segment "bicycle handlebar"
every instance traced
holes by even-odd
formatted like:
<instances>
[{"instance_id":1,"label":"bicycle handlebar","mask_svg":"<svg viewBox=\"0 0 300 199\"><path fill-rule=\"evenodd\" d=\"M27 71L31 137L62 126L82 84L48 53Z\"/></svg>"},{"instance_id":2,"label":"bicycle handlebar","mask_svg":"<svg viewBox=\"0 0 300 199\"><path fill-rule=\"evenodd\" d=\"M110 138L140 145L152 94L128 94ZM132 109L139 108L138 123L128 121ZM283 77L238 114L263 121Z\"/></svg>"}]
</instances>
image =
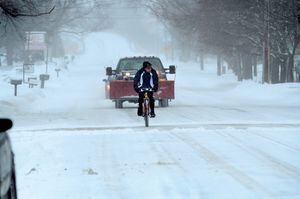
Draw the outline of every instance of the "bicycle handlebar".
<instances>
[{"instance_id":1,"label":"bicycle handlebar","mask_svg":"<svg viewBox=\"0 0 300 199\"><path fill-rule=\"evenodd\" d=\"M152 89L146 88L148 89L140 89L141 92L143 92L147 91L152 92L154 90Z\"/></svg>"}]
</instances>

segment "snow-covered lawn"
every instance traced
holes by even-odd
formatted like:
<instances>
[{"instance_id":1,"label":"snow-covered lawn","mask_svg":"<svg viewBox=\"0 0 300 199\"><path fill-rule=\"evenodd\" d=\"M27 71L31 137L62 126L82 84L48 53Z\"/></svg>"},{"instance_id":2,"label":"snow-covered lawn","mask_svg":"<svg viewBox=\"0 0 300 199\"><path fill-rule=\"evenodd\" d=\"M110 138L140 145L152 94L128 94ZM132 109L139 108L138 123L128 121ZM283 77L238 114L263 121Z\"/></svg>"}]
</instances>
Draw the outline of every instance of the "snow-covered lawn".
<instances>
[{"instance_id":1,"label":"snow-covered lawn","mask_svg":"<svg viewBox=\"0 0 300 199\"><path fill-rule=\"evenodd\" d=\"M55 65L48 66L51 76L44 90L37 87L30 89L25 85L20 86L18 98L13 96L12 86L8 84L9 77L15 75L13 71L1 71L0 80L0 117L11 117L15 123L14 129L10 132L16 160L19 195L21 199L130 198L290 198L300 198L300 84L263 85L250 81L239 83L231 72L221 77L216 77L216 65L214 60L207 58L205 71L201 71L197 63L183 63L176 61L162 60L166 67L171 64L177 65L177 75L169 78L176 78L176 100L170 103L170 107L156 109L157 117L150 120L150 129L143 128L143 119L136 116L136 105L125 103L125 108L116 110L112 102L104 99L104 90L105 66L115 66L120 57L138 55L126 40L110 33L92 34L86 41L86 54L78 58L69 67L68 71L63 70L59 79L55 75Z\"/></svg>"}]
</instances>

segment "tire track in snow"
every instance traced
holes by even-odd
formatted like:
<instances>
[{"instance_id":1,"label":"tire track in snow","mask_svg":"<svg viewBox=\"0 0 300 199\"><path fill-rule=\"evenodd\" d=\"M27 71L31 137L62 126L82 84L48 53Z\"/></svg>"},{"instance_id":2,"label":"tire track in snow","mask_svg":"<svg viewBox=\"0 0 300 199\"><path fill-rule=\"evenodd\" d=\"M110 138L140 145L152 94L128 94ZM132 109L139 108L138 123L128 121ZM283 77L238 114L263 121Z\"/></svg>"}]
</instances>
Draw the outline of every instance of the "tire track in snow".
<instances>
[{"instance_id":1,"label":"tire track in snow","mask_svg":"<svg viewBox=\"0 0 300 199\"><path fill-rule=\"evenodd\" d=\"M246 152L256 158L262 161L270 166L275 170L285 174L294 179L298 181L300 181L300 171L295 167L287 163L285 163L270 155L255 147L251 146L242 140L234 136L229 133L224 133L217 132L218 135L225 137L228 141L228 142L233 144L240 148L242 150Z\"/></svg>"},{"instance_id":2,"label":"tire track in snow","mask_svg":"<svg viewBox=\"0 0 300 199\"><path fill-rule=\"evenodd\" d=\"M286 144L273 138L268 137L254 132L251 132L251 136L252 134L262 138L269 141L270 142L277 145L280 145L288 149L294 151L292 152L296 152L300 153L300 149L298 148L293 147Z\"/></svg>"},{"instance_id":3,"label":"tire track in snow","mask_svg":"<svg viewBox=\"0 0 300 199\"><path fill-rule=\"evenodd\" d=\"M177 133L171 133L174 137L178 139L184 143L195 151L206 161L210 164L222 170L229 175L238 182L244 187L248 190L252 192L261 191L259 192L266 194L268 198L269 197L274 198L275 196L274 194L265 187L260 184L252 178L248 176L244 173L227 162L214 153L212 152L207 148L200 144L201 143L196 142L185 134L184 136L181 135Z\"/></svg>"},{"instance_id":4,"label":"tire track in snow","mask_svg":"<svg viewBox=\"0 0 300 199\"><path fill-rule=\"evenodd\" d=\"M181 159L176 158L171 152L168 147L167 148L165 144L160 144L161 152L165 153L172 161L177 163L176 165L179 170L185 174L183 178L188 185L194 184L199 182L198 179L196 181L193 176L189 176L194 174L193 173L189 173L190 171L182 165L181 160ZM207 194L205 193L204 193L202 189L197 188L197 194L197 198L199 198L198 196L203 196L203 197ZM170 134L168 133L167 135L169 140L174 140L174 137ZM193 195L189 196L191 197L184 196L184 198L193 198ZM174 169L176 173L176 171L174 168L173 171ZM191 179L190 177L191 177L193 178ZM189 187L191 186L186 186ZM186 176L187 174L188 176Z\"/></svg>"},{"instance_id":5,"label":"tire track in snow","mask_svg":"<svg viewBox=\"0 0 300 199\"><path fill-rule=\"evenodd\" d=\"M170 190L167 192L160 190L164 195L164 198L172 198L176 197L174 194L174 190L173 192L171 187L174 185L170 185L169 182L174 182L174 176L169 174L173 172L173 167L177 164L179 163L171 161L170 161L169 157L166 157L161 151L157 145L157 143L153 141L154 139L152 134L148 142L151 152L153 152L157 158L157 161L153 163L156 167L159 167L159 170L165 170L164 175L160 177L161 185L165 189Z\"/></svg>"},{"instance_id":6,"label":"tire track in snow","mask_svg":"<svg viewBox=\"0 0 300 199\"><path fill-rule=\"evenodd\" d=\"M169 173L173 180L170 181L175 182L174 185L178 185L175 180L174 174L178 174L178 171L180 171L180 183L184 182L184 186L182 187L191 187L192 182L191 181L187 176L188 172L182 165L180 161L177 157L176 159L167 148L164 143L159 143L155 141L157 138L155 134L150 134L151 136L149 143L150 146L152 151L154 151L159 158L159 162L157 162L158 167L159 166L166 167ZM190 192L186 192L189 190L184 189L183 193L182 188L178 188L176 192L179 192L180 196L179 198L192 198L192 196L186 194L191 194ZM173 140L174 140L174 138L167 134L168 138L168 141ZM204 193L200 194L201 190L197 189L198 193L197 192L197 196L201 195L205 195ZM165 198L175 198L175 197L176 196L172 197L169 196ZM178 194L177 196L176 198L178 198Z\"/></svg>"},{"instance_id":7,"label":"tire track in snow","mask_svg":"<svg viewBox=\"0 0 300 199\"><path fill-rule=\"evenodd\" d=\"M112 170L108 167L112 165L116 167L119 165L117 164L116 163L115 156L112 151L113 150L109 150L109 146L107 146L109 142L108 139L107 135L103 135L101 141L101 145L100 150L101 148L101 154L103 162L101 168L104 169L100 172L103 174L103 178L104 184L107 187L104 187L105 191L101 193L106 193L110 194L105 197L108 198L125 198L121 188L119 188L119 184L121 182L117 180L115 176L118 176L114 173L113 175L110 171ZM121 170L115 168L114 170L115 172L119 172ZM106 163L110 162L110 164Z\"/></svg>"},{"instance_id":8,"label":"tire track in snow","mask_svg":"<svg viewBox=\"0 0 300 199\"><path fill-rule=\"evenodd\" d=\"M162 153L167 155L168 158L172 160L181 171L185 173L189 173L188 172L182 165L180 161L182 160L180 158L178 161L178 158L175 158L164 144L160 144L159 147L160 148L160 152L162 152ZM173 136L172 138L168 133L167 135L169 138L169 140L173 140Z\"/></svg>"}]
</instances>

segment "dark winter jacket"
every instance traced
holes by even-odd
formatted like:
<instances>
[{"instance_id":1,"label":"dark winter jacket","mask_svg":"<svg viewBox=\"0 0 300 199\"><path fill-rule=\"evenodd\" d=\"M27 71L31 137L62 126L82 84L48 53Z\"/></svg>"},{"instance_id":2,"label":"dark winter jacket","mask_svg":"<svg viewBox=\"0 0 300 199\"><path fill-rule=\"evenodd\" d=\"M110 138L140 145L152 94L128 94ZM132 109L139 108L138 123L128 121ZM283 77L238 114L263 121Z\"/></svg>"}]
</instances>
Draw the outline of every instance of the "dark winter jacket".
<instances>
[{"instance_id":1,"label":"dark winter jacket","mask_svg":"<svg viewBox=\"0 0 300 199\"><path fill-rule=\"evenodd\" d=\"M146 72L142 67L136 74L134 78L134 90L138 93L139 93L141 89L152 89L155 93L158 89L158 83L159 81L158 76L156 70L152 69L150 73Z\"/></svg>"}]
</instances>

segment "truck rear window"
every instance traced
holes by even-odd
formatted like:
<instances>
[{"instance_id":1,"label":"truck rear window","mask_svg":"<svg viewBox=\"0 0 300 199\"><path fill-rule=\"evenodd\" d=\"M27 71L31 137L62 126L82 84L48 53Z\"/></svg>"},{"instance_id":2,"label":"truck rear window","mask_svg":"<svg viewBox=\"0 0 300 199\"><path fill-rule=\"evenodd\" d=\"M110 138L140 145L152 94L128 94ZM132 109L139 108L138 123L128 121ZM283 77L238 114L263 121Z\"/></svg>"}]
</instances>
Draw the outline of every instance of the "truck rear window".
<instances>
[{"instance_id":1,"label":"truck rear window","mask_svg":"<svg viewBox=\"0 0 300 199\"><path fill-rule=\"evenodd\" d=\"M145 61L149 61L152 65L155 70L163 72L164 70L163 66L160 60L156 58L132 58L128 59L121 59L117 67L117 73L121 72L122 71L136 71L142 68L143 62Z\"/></svg>"}]
</instances>

